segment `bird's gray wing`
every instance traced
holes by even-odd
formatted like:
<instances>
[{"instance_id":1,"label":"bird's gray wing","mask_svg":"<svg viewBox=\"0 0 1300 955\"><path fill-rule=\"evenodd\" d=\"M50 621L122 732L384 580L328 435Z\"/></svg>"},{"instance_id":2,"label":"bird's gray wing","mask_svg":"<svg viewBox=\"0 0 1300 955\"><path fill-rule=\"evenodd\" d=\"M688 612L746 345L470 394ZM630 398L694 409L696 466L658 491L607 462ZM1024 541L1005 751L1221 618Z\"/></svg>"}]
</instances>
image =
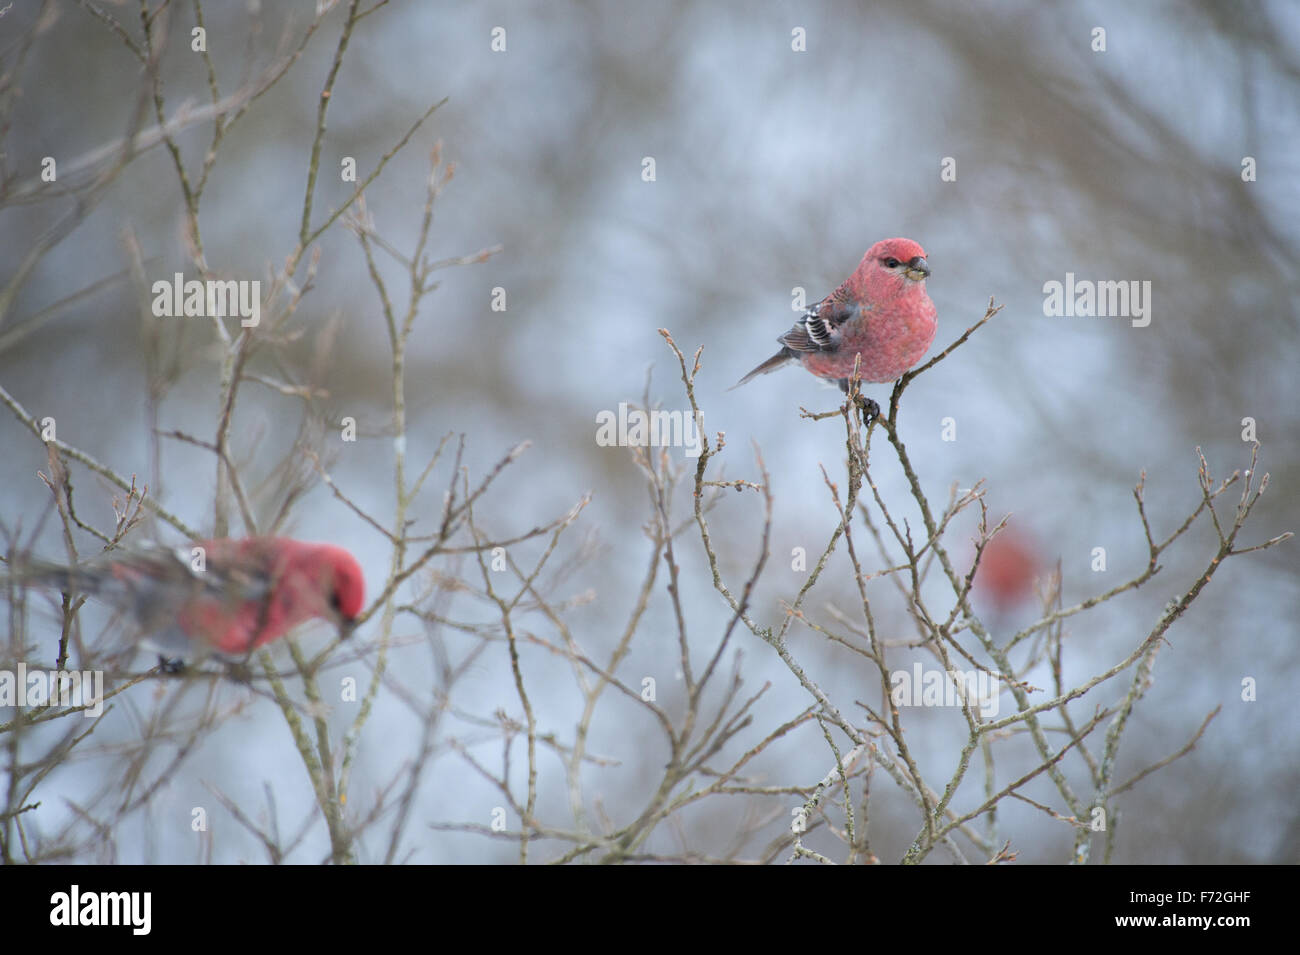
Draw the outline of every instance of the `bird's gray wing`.
<instances>
[{"instance_id":1,"label":"bird's gray wing","mask_svg":"<svg viewBox=\"0 0 1300 955\"><path fill-rule=\"evenodd\" d=\"M793 352L802 353L821 351L834 351L839 345L839 328L855 314L856 308L829 297L812 308L807 310L787 333L779 337L778 341Z\"/></svg>"}]
</instances>

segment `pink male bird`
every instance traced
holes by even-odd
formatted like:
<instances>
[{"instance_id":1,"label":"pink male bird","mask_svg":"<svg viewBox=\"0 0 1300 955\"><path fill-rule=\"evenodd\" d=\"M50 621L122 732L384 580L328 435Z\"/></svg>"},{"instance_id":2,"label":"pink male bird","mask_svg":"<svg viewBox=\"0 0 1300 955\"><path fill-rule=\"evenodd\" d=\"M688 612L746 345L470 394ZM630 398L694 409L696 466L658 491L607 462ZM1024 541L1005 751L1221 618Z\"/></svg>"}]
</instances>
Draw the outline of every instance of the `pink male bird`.
<instances>
[{"instance_id":1,"label":"pink male bird","mask_svg":"<svg viewBox=\"0 0 1300 955\"><path fill-rule=\"evenodd\" d=\"M866 253L855 271L842 285L804 313L790 330L777 339L783 346L779 352L744 376L735 387L796 360L808 371L821 378L836 381L846 394L858 355L862 382L891 382L913 367L931 346L937 330L936 309L926 291L925 280L931 273L924 250L917 242L903 237L879 240Z\"/></svg>"},{"instance_id":2,"label":"pink male bird","mask_svg":"<svg viewBox=\"0 0 1300 955\"><path fill-rule=\"evenodd\" d=\"M213 653L237 657L277 639L308 619L319 618L334 623L346 637L363 606L364 574L354 557L343 548L282 538L245 538L198 541L202 560L188 547L175 551L155 547L138 551L118 550L99 560L70 568L39 561L26 563L10 576L17 581L68 591L83 591L133 616L143 641L163 655L162 660L172 668L176 659L198 660Z\"/></svg>"}]
</instances>

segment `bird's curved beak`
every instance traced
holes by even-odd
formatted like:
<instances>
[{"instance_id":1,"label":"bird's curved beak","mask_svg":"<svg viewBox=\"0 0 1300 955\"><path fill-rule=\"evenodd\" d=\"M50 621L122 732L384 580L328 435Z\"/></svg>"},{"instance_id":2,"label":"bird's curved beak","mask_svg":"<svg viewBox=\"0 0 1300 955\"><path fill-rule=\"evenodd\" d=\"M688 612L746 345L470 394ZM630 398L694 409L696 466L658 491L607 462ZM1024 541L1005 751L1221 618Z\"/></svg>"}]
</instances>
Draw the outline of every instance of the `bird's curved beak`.
<instances>
[{"instance_id":1,"label":"bird's curved beak","mask_svg":"<svg viewBox=\"0 0 1300 955\"><path fill-rule=\"evenodd\" d=\"M921 256L917 256L908 261L908 267L905 273L908 278L914 281L919 281L930 276L931 270L926 259Z\"/></svg>"}]
</instances>

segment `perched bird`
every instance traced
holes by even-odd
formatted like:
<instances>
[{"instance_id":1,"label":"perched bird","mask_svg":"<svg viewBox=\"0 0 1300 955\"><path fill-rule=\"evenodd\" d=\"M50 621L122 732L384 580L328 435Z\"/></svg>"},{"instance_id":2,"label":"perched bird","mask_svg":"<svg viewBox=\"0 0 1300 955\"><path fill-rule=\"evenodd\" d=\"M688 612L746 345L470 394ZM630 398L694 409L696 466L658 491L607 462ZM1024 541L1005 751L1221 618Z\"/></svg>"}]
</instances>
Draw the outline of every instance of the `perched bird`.
<instances>
[{"instance_id":1,"label":"perched bird","mask_svg":"<svg viewBox=\"0 0 1300 955\"><path fill-rule=\"evenodd\" d=\"M847 394L856 359L861 355L859 375L864 382L888 382L897 379L916 364L930 347L936 334L936 309L926 291L925 280L931 273L924 250L918 243L905 237L880 240L867 251L853 274L829 295L803 313L791 330L778 338L782 350L744 376L735 387L795 360L815 376L837 382Z\"/></svg>"},{"instance_id":2,"label":"perched bird","mask_svg":"<svg viewBox=\"0 0 1300 955\"><path fill-rule=\"evenodd\" d=\"M9 576L16 582L88 594L130 615L138 627L142 642L159 652L164 662L200 659L214 653L237 658L282 636L297 625L317 617L336 624L344 637L363 608L365 576L351 553L337 546L270 537L206 540L175 551L160 548L115 551L87 564L70 567L36 561L12 568Z\"/></svg>"}]
</instances>

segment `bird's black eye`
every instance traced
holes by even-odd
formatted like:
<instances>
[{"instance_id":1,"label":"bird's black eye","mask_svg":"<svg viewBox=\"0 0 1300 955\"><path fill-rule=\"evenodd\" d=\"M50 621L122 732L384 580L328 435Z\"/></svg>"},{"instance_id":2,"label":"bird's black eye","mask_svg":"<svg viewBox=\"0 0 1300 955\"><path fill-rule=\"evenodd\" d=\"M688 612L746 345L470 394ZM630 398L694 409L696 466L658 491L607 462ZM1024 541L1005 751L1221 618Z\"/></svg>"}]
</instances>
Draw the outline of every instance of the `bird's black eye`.
<instances>
[{"instance_id":1,"label":"bird's black eye","mask_svg":"<svg viewBox=\"0 0 1300 955\"><path fill-rule=\"evenodd\" d=\"M887 268L895 268L901 264L899 260L892 257L888 257L883 261Z\"/></svg>"},{"instance_id":2,"label":"bird's black eye","mask_svg":"<svg viewBox=\"0 0 1300 955\"><path fill-rule=\"evenodd\" d=\"M336 589L330 594L330 604L332 609L336 612L341 612L341 599L339 591Z\"/></svg>"}]
</instances>

